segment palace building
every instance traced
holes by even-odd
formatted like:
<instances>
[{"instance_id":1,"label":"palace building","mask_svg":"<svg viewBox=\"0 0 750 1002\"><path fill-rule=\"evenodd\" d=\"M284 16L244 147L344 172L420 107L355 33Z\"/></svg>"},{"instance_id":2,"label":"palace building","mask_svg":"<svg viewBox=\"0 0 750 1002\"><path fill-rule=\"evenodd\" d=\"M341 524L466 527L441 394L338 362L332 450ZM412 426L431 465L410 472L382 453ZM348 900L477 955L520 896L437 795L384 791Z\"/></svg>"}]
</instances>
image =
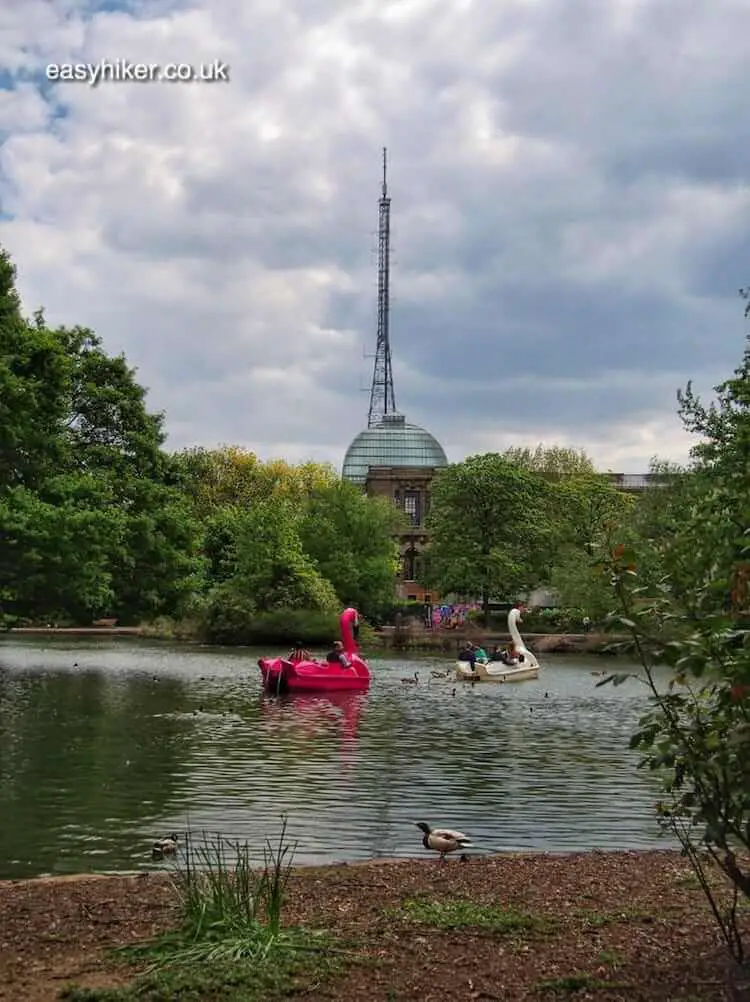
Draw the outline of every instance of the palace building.
<instances>
[{"instance_id":1,"label":"palace building","mask_svg":"<svg viewBox=\"0 0 750 1002\"><path fill-rule=\"evenodd\" d=\"M378 310L377 341L367 427L356 436L346 450L341 476L365 490L368 495L386 497L407 514L410 525L399 537L401 571L398 592L401 599L432 602L433 596L419 584L421 555L428 542L425 521L430 505L430 487L435 471L449 464L441 444L424 428L408 421L396 408L393 380L390 340L390 199L388 195L386 150L384 148L381 198L379 202L378 259ZM604 474L624 491L640 491L648 487L649 475Z\"/></svg>"}]
</instances>

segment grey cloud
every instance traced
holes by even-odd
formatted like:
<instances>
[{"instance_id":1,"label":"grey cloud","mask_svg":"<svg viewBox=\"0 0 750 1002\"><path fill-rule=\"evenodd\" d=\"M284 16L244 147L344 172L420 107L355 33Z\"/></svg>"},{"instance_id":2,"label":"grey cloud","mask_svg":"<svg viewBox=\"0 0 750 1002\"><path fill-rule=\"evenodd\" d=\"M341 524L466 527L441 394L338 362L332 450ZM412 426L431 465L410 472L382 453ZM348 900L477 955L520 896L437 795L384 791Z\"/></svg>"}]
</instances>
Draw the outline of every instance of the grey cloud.
<instances>
[{"instance_id":1,"label":"grey cloud","mask_svg":"<svg viewBox=\"0 0 750 1002\"><path fill-rule=\"evenodd\" d=\"M673 427L676 388L692 377L728 374L741 355L741 304L736 297L748 256L745 141L750 121L743 87L750 44L745 5L737 0L695 0L676 17L673 3L655 0L630 5L579 0L475 5L470 14L451 0L395 17L393 3L369 7L354 0L290 0L275 12L251 2L195 0L191 8L140 2L131 8L156 23L146 32L127 14L98 15L87 32L72 18L54 28L74 51L113 56L116 34L135 49L121 56L150 60L223 58L232 63L232 85L220 91L184 87L57 89L66 116L55 124L56 145L13 134L0 155L0 195L28 225L10 244L33 302L46 301L54 318L92 323L114 349L125 348L178 442L236 441L273 451L342 453L365 419L370 360L362 359L362 345L375 349L375 239L382 144L390 146L393 207L393 345L398 405L410 416L469 453L492 432L526 437L553 428L585 445L587 435L632 449L633 428L660 420ZM35 7L39 52L54 48L52 20ZM65 235L69 256L44 259L47 240ZM261 138L260 115L280 129L275 139ZM283 393L274 370L288 373Z\"/></svg>"}]
</instances>

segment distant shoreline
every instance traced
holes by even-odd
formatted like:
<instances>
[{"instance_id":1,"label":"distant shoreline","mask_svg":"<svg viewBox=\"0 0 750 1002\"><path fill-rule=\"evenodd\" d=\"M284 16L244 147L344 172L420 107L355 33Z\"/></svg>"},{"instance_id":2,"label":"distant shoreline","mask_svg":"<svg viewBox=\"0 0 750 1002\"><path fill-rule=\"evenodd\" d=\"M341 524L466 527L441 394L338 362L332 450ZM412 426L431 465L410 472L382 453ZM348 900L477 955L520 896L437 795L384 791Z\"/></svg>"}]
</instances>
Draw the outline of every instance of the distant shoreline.
<instances>
[{"instance_id":1,"label":"distant shoreline","mask_svg":"<svg viewBox=\"0 0 750 1002\"><path fill-rule=\"evenodd\" d=\"M372 644L375 649L397 653L426 652L453 652L465 640L481 641L486 645L507 644L510 639L508 633L487 633L435 630L405 631L400 637L392 627L375 633ZM625 638L593 631L589 633L565 634L528 633L524 635L524 639L533 653L605 654L610 646ZM168 639L178 643L194 643L198 641L160 634L148 626L108 626L44 627L14 627L0 634L5 636L74 637L105 637L128 636L154 640Z\"/></svg>"},{"instance_id":2,"label":"distant shoreline","mask_svg":"<svg viewBox=\"0 0 750 1002\"><path fill-rule=\"evenodd\" d=\"M90 626L88 627L14 627L2 632L8 635L16 634L29 635L90 635L113 636L119 635L148 636L148 628L139 626L125 627L98 627Z\"/></svg>"}]
</instances>

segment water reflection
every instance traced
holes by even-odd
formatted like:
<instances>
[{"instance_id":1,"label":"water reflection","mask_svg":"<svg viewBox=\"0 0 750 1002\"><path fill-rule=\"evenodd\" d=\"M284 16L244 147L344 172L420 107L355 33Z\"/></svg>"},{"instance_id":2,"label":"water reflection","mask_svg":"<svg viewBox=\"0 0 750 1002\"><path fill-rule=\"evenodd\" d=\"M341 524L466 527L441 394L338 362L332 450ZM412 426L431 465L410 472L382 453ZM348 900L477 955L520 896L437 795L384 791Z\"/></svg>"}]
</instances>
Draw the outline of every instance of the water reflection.
<instances>
[{"instance_id":1,"label":"water reflection","mask_svg":"<svg viewBox=\"0 0 750 1002\"><path fill-rule=\"evenodd\" d=\"M316 738L322 735L338 735L341 768L348 769L354 761L360 722L367 698L367 692L332 691L324 693L293 693L278 696L261 693L260 702L261 717L266 723L266 732L271 740L285 740L290 737L304 745L314 745Z\"/></svg>"},{"instance_id":2,"label":"water reflection","mask_svg":"<svg viewBox=\"0 0 750 1002\"><path fill-rule=\"evenodd\" d=\"M507 686L473 686L429 678L431 669L446 668L439 660L424 659L419 666L421 685L404 687L398 680L412 668L403 661L372 659L373 683L369 693L272 696L261 694L255 653L106 640L54 642L43 645L14 640L0 643L0 815L13 821L0 827L0 876L153 866L149 851L154 838L171 830L219 832L259 845L278 831L282 812L289 815L289 835L298 841L297 859L307 863L423 852L412 820L421 819L469 831L483 848L571 850L596 846L632 848L654 845L658 836L651 808L656 795L653 778L638 771L626 744L645 705L645 692L635 683L596 689L592 663L568 658L549 659L539 681Z\"/></svg>"}]
</instances>

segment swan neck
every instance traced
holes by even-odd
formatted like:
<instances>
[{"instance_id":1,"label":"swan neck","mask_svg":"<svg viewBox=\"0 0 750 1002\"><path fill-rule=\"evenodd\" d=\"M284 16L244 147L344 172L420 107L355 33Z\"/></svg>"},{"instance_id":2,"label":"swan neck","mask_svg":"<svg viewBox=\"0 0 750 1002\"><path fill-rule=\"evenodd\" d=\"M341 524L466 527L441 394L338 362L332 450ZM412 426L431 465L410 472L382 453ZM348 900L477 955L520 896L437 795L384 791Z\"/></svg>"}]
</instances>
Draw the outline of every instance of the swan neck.
<instances>
[{"instance_id":1,"label":"swan neck","mask_svg":"<svg viewBox=\"0 0 750 1002\"><path fill-rule=\"evenodd\" d=\"M522 639L517 624L518 617L515 609L511 611L508 618L508 626L510 635L516 647L523 646Z\"/></svg>"}]
</instances>

